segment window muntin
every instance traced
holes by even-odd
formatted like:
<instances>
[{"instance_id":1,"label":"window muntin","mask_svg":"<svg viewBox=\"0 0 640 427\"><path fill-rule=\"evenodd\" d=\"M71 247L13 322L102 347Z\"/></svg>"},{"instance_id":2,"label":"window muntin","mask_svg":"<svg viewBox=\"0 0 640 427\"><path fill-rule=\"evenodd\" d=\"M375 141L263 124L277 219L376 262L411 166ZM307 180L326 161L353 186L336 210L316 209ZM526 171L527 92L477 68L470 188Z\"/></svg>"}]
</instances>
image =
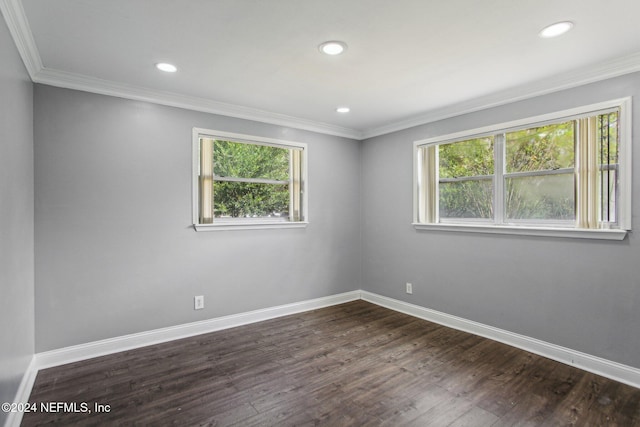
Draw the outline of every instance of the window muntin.
<instances>
[{"instance_id":1,"label":"window muntin","mask_svg":"<svg viewBox=\"0 0 640 427\"><path fill-rule=\"evenodd\" d=\"M477 231L491 232L486 227L522 228L551 227L580 230L611 229L629 230L630 208L630 138L630 98L521 121L504 124L415 143L415 226L445 224L474 226ZM491 141L484 144L493 150L479 151L480 141ZM451 173L452 165L465 169ZM455 157L451 153L466 154L466 158ZM457 192L460 197L451 197Z\"/></svg>"},{"instance_id":2,"label":"window muntin","mask_svg":"<svg viewBox=\"0 0 640 427\"><path fill-rule=\"evenodd\" d=\"M504 175L504 216L505 220L558 221L575 220L575 194L574 181L575 159L575 121L556 123L504 133L505 170Z\"/></svg>"},{"instance_id":3,"label":"window muntin","mask_svg":"<svg viewBox=\"0 0 640 427\"><path fill-rule=\"evenodd\" d=\"M302 225L307 222L306 205L306 144L287 142L265 138L194 129L194 224L197 229L246 227L251 228Z\"/></svg>"}]
</instances>

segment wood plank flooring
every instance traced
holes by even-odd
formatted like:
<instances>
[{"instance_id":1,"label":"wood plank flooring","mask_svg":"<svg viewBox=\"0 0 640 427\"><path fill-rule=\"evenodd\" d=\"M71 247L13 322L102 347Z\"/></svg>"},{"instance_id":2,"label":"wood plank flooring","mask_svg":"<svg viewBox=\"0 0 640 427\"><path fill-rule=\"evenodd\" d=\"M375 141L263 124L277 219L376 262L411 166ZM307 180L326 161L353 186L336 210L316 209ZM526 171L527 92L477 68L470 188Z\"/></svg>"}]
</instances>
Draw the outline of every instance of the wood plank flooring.
<instances>
[{"instance_id":1,"label":"wood plank flooring","mask_svg":"<svg viewBox=\"0 0 640 427\"><path fill-rule=\"evenodd\" d=\"M53 425L76 426L92 425L269 426L557 426L640 426L640 390L509 346L402 314L362 301L356 301L340 305L39 371L29 402L58 402L75 403L80 411L84 402L92 413L46 412L25 413L22 426ZM96 413L95 403L109 406L110 412Z\"/></svg>"}]
</instances>

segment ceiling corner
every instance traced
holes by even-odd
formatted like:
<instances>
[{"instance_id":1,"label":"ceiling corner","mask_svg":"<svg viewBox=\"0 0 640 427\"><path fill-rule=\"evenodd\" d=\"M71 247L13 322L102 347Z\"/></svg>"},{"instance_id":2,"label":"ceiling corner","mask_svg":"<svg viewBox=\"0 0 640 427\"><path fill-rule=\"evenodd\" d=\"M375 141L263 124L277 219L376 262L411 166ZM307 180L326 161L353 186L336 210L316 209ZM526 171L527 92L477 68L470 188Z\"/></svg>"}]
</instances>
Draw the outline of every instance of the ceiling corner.
<instances>
[{"instance_id":1,"label":"ceiling corner","mask_svg":"<svg viewBox=\"0 0 640 427\"><path fill-rule=\"evenodd\" d=\"M40 55L23 8L21 0L0 0L0 9L24 64L32 80L35 81L36 77L43 67Z\"/></svg>"}]
</instances>

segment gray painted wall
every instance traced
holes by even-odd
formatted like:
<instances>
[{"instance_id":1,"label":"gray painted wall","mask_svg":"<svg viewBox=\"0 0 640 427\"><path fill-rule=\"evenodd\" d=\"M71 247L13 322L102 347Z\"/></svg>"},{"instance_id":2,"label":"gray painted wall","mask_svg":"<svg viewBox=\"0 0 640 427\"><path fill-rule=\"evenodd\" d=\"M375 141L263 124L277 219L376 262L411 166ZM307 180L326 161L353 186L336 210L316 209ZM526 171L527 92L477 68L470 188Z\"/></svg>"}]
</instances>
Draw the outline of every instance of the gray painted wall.
<instances>
[{"instance_id":1,"label":"gray painted wall","mask_svg":"<svg viewBox=\"0 0 640 427\"><path fill-rule=\"evenodd\" d=\"M640 72L618 78L417 127L364 141L362 148L363 289L612 360L640 368L640 239L633 233L623 242L417 231L412 228L412 144L417 140L632 95L635 100L640 99ZM640 171L640 109L635 102L633 115L634 137L633 168ZM633 180L633 227L639 227L640 197L640 173L635 173ZM405 282L413 282L413 295L404 294Z\"/></svg>"},{"instance_id":2,"label":"gray painted wall","mask_svg":"<svg viewBox=\"0 0 640 427\"><path fill-rule=\"evenodd\" d=\"M36 327L36 352L40 352L82 343L335 294L361 288L359 211L360 143L352 140L237 119L35 84L35 137ZM310 225L305 229L293 229L213 232L195 232L191 226L191 128L198 127L309 143ZM193 296L205 295L205 310L193 311Z\"/></svg>"},{"instance_id":3,"label":"gray painted wall","mask_svg":"<svg viewBox=\"0 0 640 427\"><path fill-rule=\"evenodd\" d=\"M13 401L19 385L34 352L34 250L33 217L33 97L32 84L20 58L4 20L0 19L0 302L0 402ZM4 424L7 414L0 412L0 425Z\"/></svg>"},{"instance_id":4,"label":"gray painted wall","mask_svg":"<svg viewBox=\"0 0 640 427\"><path fill-rule=\"evenodd\" d=\"M621 242L416 231L412 227L412 141L630 95L640 97L640 73L604 81L359 142L288 128L46 86L35 85L35 157L36 351L45 351L81 343L329 295L361 288L640 368L640 263L640 244L633 234ZM212 232L195 232L191 227L191 127L202 127L309 143L311 224L307 229ZM0 82L2 90L2 172L13 178L1 180L1 261L10 265L2 270L2 322L20 327L3 331L2 366L2 394L14 393L34 346L28 330L33 329L33 289L31 209L31 86L9 39L0 33L3 67ZM640 208L639 175L634 176L633 226ZM193 295L205 295L205 310L193 311ZM414 295L404 294L404 282L414 283ZM640 169L640 153L635 149L633 164ZM638 108L634 108L634 127L640 128Z\"/></svg>"}]
</instances>

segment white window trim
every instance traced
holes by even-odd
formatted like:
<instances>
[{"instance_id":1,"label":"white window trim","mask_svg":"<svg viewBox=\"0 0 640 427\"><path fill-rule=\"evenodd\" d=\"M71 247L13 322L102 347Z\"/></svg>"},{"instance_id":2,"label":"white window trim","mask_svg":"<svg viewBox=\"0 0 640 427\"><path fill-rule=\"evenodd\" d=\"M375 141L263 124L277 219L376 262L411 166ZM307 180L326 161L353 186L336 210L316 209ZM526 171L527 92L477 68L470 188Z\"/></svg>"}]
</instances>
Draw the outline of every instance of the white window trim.
<instances>
[{"instance_id":1,"label":"white window trim","mask_svg":"<svg viewBox=\"0 0 640 427\"><path fill-rule=\"evenodd\" d=\"M218 231L241 230L276 229L305 228L309 223L308 198L309 187L308 172L308 145L303 143L250 135L220 131L194 127L192 134L192 223L195 231ZM256 145L261 144L289 149L294 148L302 149L304 153L302 157L302 179L304 183L304 190L301 203L304 214L304 221L291 222L265 218L251 219L224 220L208 224L202 224L198 222L199 215L198 174L200 159L200 145L199 141L201 137L206 137L216 139L230 140L236 142L244 142Z\"/></svg>"},{"instance_id":2,"label":"white window trim","mask_svg":"<svg viewBox=\"0 0 640 427\"><path fill-rule=\"evenodd\" d=\"M609 240L623 240L628 232L627 230L615 229L590 229L551 227L511 226L499 225L463 224L439 223L435 224L413 223L414 228L418 230L428 231L462 232L496 234L504 234L534 236L549 237L574 238Z\"/></svg>"},{"instance_id":3,"label":"white window trim","mask_svg":"<svg viewBox=\"0 0 640 427\"><path fill-rule=\"evenodd\" d=\"M240 221L233 223L201 224L194 224L195 231L220 231L243 230L277 229L305 228L309 224L308 221L302 222L275 222L271 223L265 222L255 223Z\"/></svg>"},{"instance_id":4,"label":"white window trim","mask_svg":"<svg viewBox=\"0 0 640 427\"><path fill-rule=\"evenodd\" d=\"M416 230L431 231L485 233L571 238L579 238L613 240L623 240L631 230L632 182L632 97L617 99L542 115L454 133L416 141L413 144L413 225ZM560 120L616 107L620 107L619 118L619 165L620 171L618 213L618 227L614 229L589 229L524 225L472 222L420 223L418 217L419 200L418 187L418 155L420 147L450 143L482 137L547 122Z\"/></svg>"}]
</instances>

